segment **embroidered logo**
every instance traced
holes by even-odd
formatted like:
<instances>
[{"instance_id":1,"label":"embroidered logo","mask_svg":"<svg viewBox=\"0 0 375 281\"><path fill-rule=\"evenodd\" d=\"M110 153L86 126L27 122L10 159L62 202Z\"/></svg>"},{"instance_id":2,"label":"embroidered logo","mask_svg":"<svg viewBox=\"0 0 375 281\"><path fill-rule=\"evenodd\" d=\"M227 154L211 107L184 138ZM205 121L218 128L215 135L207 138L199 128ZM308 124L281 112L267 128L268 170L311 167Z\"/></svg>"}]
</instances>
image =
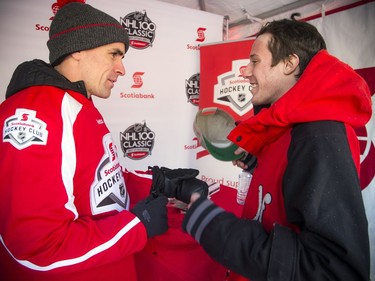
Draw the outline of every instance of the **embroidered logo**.
<instances>
[{"instance_id":1,"label":"embroidered logo","mask_svg":"<svg viewBox=\"0 0 375 281\"><path fill-rule=\"evenodd\" d=\"M5 120L3 130L3 142L8 142L12 145L19 150L26 148L34 144L39 145L46 145L48 136L48 132L46 129L46 123L36 117L36 111L25 109L16 109L15 115L10 117Z\"/></svg>"},{"instance_id":2,"label":"embroidered logo","mask_svg":"<svg viewBox=\"0 0 375 281\"><path fill-rule=\"evenodd\" d=\"M119 164L117 150L110 134L107 134L103 139L103 145L105 153L102 158L97 168L95 180L91 187L91 207L93 214L99 214L115 210L120 211L129 208L129 197L126 188L120 163Z\"/></svg>"}]
</instances>

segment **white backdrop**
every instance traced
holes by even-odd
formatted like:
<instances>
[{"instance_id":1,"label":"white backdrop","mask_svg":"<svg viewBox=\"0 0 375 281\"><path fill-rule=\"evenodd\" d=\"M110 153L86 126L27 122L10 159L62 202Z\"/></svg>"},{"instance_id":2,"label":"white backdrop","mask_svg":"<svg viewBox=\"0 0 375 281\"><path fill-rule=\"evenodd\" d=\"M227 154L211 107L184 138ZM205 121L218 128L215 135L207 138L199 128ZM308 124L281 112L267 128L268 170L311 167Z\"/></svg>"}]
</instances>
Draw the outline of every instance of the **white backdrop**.
<instances>
[{"instance_id":1,"label":"white backdrop","mask_svg":"<svg viewBox=\"0 0 375 281\"><path fill-rule=\"evenodd\" d=\"M220 41L222 37L223 17L216 15L161 2L142 0L113 0L109 1L87 0L86 3L106 12L118 20L132 13L146 14L153 26L156 26L151 46L142 49L130 47L124 59L126 75L118 80L110 98L106 100L94 99L95 103L103 115L118 148L121 164L129 170L145 170L150 164L170 167L196 167L195 150L197 146L192 128L192 121L198 109L198 105L188 101L186 86L192 76L199 74L199 44ZM0 102L4 101L6 88L16 66L23 61L39 58L48 62L48 50L46 45L51 18L54 14L52 8L54 0L14 0L0 2L0 34L2 43L0 49ZM125 156L121 149L120 134L136 124L147 125L150 139L142 140L152 144L151 150L141 158ZM133 147L134 155L142 155L142 148L135 142L127 145ZM199 80L191 83L196 87L189 91L196 92L197 84L199 93Z\"/></svg>"}]
</instances>

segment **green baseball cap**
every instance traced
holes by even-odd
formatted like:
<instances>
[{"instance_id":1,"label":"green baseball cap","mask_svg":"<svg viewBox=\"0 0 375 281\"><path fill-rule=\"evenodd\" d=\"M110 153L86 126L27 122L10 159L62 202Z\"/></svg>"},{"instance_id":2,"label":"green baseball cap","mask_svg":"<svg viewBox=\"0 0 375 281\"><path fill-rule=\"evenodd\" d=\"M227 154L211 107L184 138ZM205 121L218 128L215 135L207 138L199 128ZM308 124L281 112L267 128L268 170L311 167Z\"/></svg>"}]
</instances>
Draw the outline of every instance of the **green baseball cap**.
<instances>
[{"instance_id":1,"label":"green baseball cap","mask_svg":"<svg viewBox=\"0 0 375 281\"><path fill-rule=\"evenodd\" d=\"M232 161L237 160L243 157L244 153L237 155L233 152L239 147L226 138L231 131L236 126L235 121L231 115L222 109L214 107L200 109L196 115L193 126L194 132L203 147L215 158L221 161Z\"/></svg>"}]
</instances>

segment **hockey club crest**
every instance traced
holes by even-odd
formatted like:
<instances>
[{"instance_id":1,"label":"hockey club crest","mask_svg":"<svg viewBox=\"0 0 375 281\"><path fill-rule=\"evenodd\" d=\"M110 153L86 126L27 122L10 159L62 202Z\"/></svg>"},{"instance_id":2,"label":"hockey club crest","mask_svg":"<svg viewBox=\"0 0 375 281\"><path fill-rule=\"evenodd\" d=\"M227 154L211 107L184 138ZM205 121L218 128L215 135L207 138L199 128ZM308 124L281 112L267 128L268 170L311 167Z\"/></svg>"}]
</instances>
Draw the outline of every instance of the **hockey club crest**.
<instances>
[{"instance_id":1,"label":"hockey club crest","mask_svg":"<svg viewBox=\"0 0 375 281\"><path fill-rule=\"evenodd\" d=\"M250 111L253 107L251 101L252 95L250 89L250 85L248 79L243 77L242 73L249 60L245 59L243 60L236 60L232 61L232 70L223 74L219 75L217 79L218 83L214 85L214 103L221 104L229 107L236 113L240 116L245 114Z\"/></svg>"},{"instance_id":2,"label":"hockey club crest","mask_svg":"<svg viewBox=\"0 0 375 281\"><path fill-rule=\"evenodd\" d=\"M118 160L117 151L110 134L108 134L103 137L104 154L97 168L94 182L91 188L91 207L93 214L98 214L115 210L120 211L129 208L129 196L126 189L121 166Z\"/></svg>"},{"instance_id":3,"label":"hockey club crest","mask_svg":"<svg viewBox=\"0 0 375 281\"><path fill-rule=\"evenodd\" d=\"M25 109L16 109L15 115L10 117L5 120L3 130L3 142L10 142L13 146L19 150L26 148L32 145L46 145L48 136L48 132L46 129L46 123L36 117L36 111Z\"/></svg>"}]
</instances>

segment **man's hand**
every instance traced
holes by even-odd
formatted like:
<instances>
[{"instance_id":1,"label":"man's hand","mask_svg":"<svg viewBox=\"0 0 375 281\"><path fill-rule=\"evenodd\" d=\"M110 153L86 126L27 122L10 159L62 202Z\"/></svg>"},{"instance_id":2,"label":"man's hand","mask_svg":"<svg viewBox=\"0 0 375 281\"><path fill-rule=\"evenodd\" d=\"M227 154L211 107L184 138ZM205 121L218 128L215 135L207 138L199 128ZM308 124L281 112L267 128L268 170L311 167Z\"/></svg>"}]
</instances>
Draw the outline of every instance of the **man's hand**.
<instances>
[{"instance_id":1,"label":"man's hand","mask_svg":"<svg viewBox=\"0 0 375 281\"><path fill-rule=\"evenodd\" d=\"M238 155L244 152L245 156L238 160L236 160L232 161L232 165L240 167L243 170L245 170L251 173L253 173L253 172L257 165L257 158L254 156L248 153L243 149L240 146L239 148L235 150L234 154Z\"/></svg>"},{"instance_id":2,"label":"man's hand","mask_svg":"<svg viewBox=\"0 0 375 281\"><path fill-rule=\"evenodd\" d=\"M201 197L201 194L195 192L191 195L190 202L191 203L189 203L187 208L189 209L193 203Z\"/></svg>"},{"instance_id":3,"label":"man's hand","mask_svg":"<svg viewBox=\"0 0 375 281\"><path fill-rule=\"evenodd\" d=\"M134 214L139 218L146 228L147 234L149 238L165 233L168 229L167 209L166 206L168 202L168 198L162 195L155 198L151 195L145 199L139 202L130 210Z\"/></svg>"},{"instance_id":4,"label":"man's hand","mask_svg":"<svg viewBox=\"0 0 375 281\"><path fill-rule=\"evenodd\" d=\"M196 178L199 172L198 170L194 169L170 169L163 167L154 166L152 169L153 180L151 190L152 196L158 196L158 194L163 194L170 198L176 198L176 199L189 204L191 195L195 192L203 196L207 197L208 193L208 187L207 183L203 181Z\"/></svg>"},{"instance_id":5,"label":"man's hand","mask_svg":"<svg viewBox=\"0 0 375 281\"><path fill-rule=\"evenodd\" d=\"M244 161L244 160L242 157L241 159L232 161L232 164L235 166L237 166L244 170L246 170L248 167L248 165L242 161ZM234 154L239 155L240 155L240 154L245 152L246 154L246 151L240 147L234 151Z\"/></svg>"}]
</instances>

